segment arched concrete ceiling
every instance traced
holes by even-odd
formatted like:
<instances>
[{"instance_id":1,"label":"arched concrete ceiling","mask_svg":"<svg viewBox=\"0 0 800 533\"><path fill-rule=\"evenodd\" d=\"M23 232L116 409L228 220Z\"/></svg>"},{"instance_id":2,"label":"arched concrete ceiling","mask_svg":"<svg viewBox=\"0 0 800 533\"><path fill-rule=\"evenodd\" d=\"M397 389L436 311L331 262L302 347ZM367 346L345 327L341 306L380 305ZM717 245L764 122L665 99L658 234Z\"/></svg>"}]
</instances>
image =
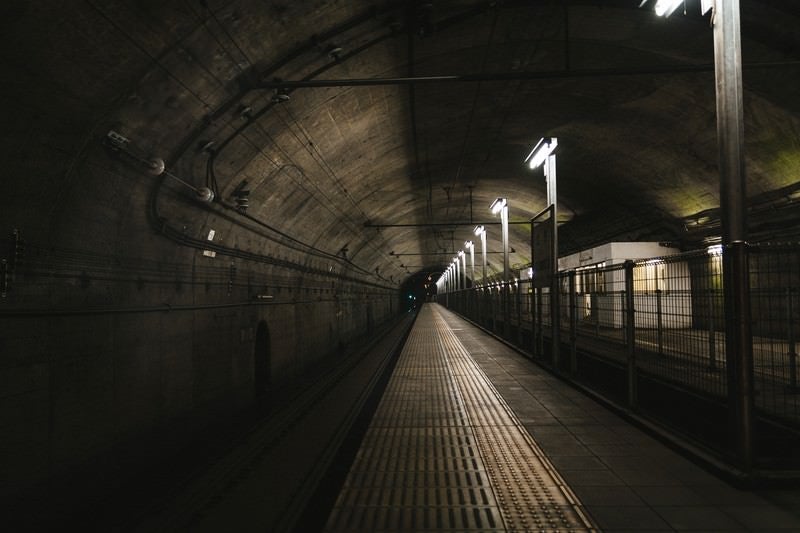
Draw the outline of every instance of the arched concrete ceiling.
<instances>
[{"instance_id":1,"label":"arched concrete ceiling","mask_svg":"<svg viewBox=\"0 0 800 533\"><path fill-rule=\"evenodd\" d=\"M719 203L714 82L712 70L685 71L685 67L713 64L712 30L690 0L686 13L662 19L631 1L503 2L468 0L397 2L206 0L173 2L92 0L56 3L40 1L6 3L2 9L5 108L9 110L4 148L8 161L25 159L24 175L9 177L3 217L9 226L37 212L34 234L78 242L89 234L109 249L169 254L169 246L147 243L167 237L195 244L214 228L225 246L323 269L339 269L383 283L397 284L417 270L440 270L471 235L471 226L445 224L493 220L487 207L497 195L510 198L511 228L512 265L521 266L530 262L529 219L546 206L543 173L524 168L523 159L540 136L558 136L559 203L563 253L609 240L663 240L686 243L710 236L697 222L712 219ZM796 214L775 221L769 213L793 200L800 176L800 65L767 68L745 67L746 160L749 192L767 238L796 236ZM743 1L743 54L745 64L800 61L800 9L793 1ZM477 75L481 81L345 86L296 87L290 82L436 76ZM168 173L194 186L215 188L219 202L209 205L195 201L192 191L168 176L153 176L137 158L164 158ZM235 211L233 194L245 179L250 193L246 214ZM123 153L109 148L105 133L112 129L130 140ZM290 100L274 104L275 84L286 89ZM490 251L499 251L499 227L491 226ZM677 71L652 75L647 69L671 66ZM575 75L588 69L606 71L589 76ZM495 254L490 263L495 271L501 264Z\"/></svg>"}]
</instances>

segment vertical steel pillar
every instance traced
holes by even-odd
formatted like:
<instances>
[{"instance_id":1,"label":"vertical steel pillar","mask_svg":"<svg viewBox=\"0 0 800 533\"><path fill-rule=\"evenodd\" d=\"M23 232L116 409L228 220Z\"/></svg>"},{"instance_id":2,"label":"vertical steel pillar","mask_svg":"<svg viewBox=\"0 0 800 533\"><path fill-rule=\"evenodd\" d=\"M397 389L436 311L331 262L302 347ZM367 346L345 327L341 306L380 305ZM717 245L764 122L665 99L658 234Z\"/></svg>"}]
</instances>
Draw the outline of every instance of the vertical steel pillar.
<instances>
[{"instance_id":1,"label":"vertical steel pillar","mask_svg":"<svg viewBox=\"0 0 800 533\"><path fill-rule=\"evenodd\" d=\"M719 0L715 3L713 20L715 64L717 128L720 169L720 193L723 254L723 282L725 297L726 352L728 374L729 401L734 420L735 440L741 466L748 473L753 465L754 388L748 254L746 238L746 182L743 153L743 111L741 57L740 0Z\"/></svg>"},{"instance_id":2,"label":"vertical steel pillar","mask_svg":"<svg viewBox=\"0 0 800 533\"><path fill-rule=\"evenodd\" d=\"M462 252L460 253L461 259L462 282L462 289L466 290L467 288L467 284L466 261L466 254Z\"/></svg>"},{"instance_id":3,"label":"vertical steel pillar","mask_svg":"<svg viewBox=\"0 0 800 533\"><path fill-rule=\"evenodd\" d=\"M507 339L509 335L510 308L510 299L509 294L510 290L509 273L509 255L508 206L506 202L501 211L502 240L503 252L503 283L501 288L503 315L503 336Z\"/></svg>"},{"instance_id":4,"label":"vertical steel pillar","mask_svg":"<svg viewBox=\"0 0 800 533\"><path fill-rule=\"evenodd\" d=\"M475 277L475 247L471 240L470 243L469 249L470 253L471 277L471 285L472 289L469 294L469 310L471 318L479 322L479 318L477 316L475 301L477 294L475 287L476 286Z\"/></svg>"},{"instance_id":5,"label":"vertical steel pillar","mask_svg":"<svg viewBox=\"0 0 800 533\"><path fill-rule=\"evenodd\" d=\"M547 201L550 206L552 220L551 281L550 294L552 353L553 367L557 370L559 365L560 355L560 290L558 274L558 260L557 189L556 154L548 155L544 164L544 171L547 187Z\"/></svg>"},{"instance_id":6,"label":"vertical steel pillar","mask_svg":"<svg viewBox=\"0 0 800 533\"><path fill-rule=\"evenodd\" d=\"M487 261L487 236L485 228L480 233L482 252L482 275L481 282L482 286L481 297L481 312L480 310L481 321L486 313L487 301L486 279Z\"/></svg>"},{"instance_id":7,"label":"vertical steel pillar","mask_svg":"<svg viewBox=\"0 0 800 533\"><path fill-rule=\"evenodd\" d=\"M795 336L793 319L794 315L793 306L793 292L791 288L786 288L786 312L787 334L789 369L789 387L791 391L797 391L797 355L795 343Z\"/></svg>"},{"instance_id":8,"label":"vertical steel pillar","mask_svg":"<svg viewBox=\"0 0 800 533\"><path fill-rule=\"evenodd\" d=\"M572 269L568 274L569 276L569 326L570 356L570 373L574 376L577 372L577 352L576 347L577 331L577 312L576 289L576 272Z\"/></svg>"},{"instance_id":9,"label":"vertical steel pillar","mask_svg":"<svg viewBox=\"0 0 800 533\"><path fill-rule=\"evenodd\" d=\"M637 371L635 341L635 318L634 295L634 283L633 276L634 262L630 260L626 260L624 266L624 277L625 295L624 300L625 334L626 338L627 358L628 404L630 408L635 408L638 402Z\"/></svg>"},{"instance_id":10,"label":"vertical steel pillar","mask_svg":"<svg viewBox=\"0 0 800 533\"><path fill-rule=\"evenodd\" d=\"M516 287L516 300L515 298L516 306L517 332L517 342L518 346L522 347L523 343L522 326L522 319L521 304L522 298L521 296L522 286L520 282L517 282Z\"/></svg>"}]
</instances>

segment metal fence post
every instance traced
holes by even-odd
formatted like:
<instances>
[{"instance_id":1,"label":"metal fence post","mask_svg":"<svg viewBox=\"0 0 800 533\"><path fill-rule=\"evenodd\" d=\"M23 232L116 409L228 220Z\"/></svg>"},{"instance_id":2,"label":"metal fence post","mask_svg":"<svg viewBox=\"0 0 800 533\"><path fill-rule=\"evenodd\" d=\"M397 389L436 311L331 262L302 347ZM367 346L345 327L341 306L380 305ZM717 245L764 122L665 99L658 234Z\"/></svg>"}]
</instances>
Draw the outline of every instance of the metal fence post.
<instances>
[{"instance_id":1,"label":"metal fence post","mask_svg":"<svg viewBox=\"0 0 800 533\"><path fill-rule=\"evenodd\" d=\"M517 340L518 346L522 347L523 343L522 326L521 298L521 292L522 288L519 282L517 282L516 287L516 308L517 314Z\"/></svg>"},{"instance_id":2,"label":"metal fence post","mask_svg":"<svg viewBox=\"0 0 800 533\"><path fill-rule=\"evenodd\" d=\"M708 330L709 328L708 339L709 361L709 367L712 371L717 369L716 344L716 335L715 312L714 289L709 289L709 297L708 302L709 314L708 312L709 321Z\"/></svg>"},{"instance_id":3,"label":"metal fence post","mask_svg":"<svg viewBox=\"0 0 800 533\"><path fill-rule=\"evenodd\" d=\"M795 339L793 317L793 292L791 288L786 288L786 303L787 325L787 334L789 365L789 387L792 391L797 389L797 356L795 344Z\"/></svg>"},{"instance_id":4,"label":"metal fence post","mask_svg":"<svg viewBox=\"0 0 800 533\"><path fill-rule=\"evenodd\" d=\"M659 355L664 355L663 348L663 324L662 301L662 289L656 289L657 318L657 335L658 351Z\"/></svg>"},{"instance_id":5,"label":"metal fence post","mask_svg":"<svg viewBox=\"0 0 800 533\"><path fill-rule=\"evenodd\" d=\"M729 403L733 416L735 440L742 467L747 473L751 471L754 459L755 390L751 320L751 310L749 276L749 251L747 242L739 241L728 244L723 250L723 264L725 299L725 312L726 356L729 399Z\"/></svg>"},{"instance_id":6,"label":"metal fence post","mask_svg":"<svg viewBox=\"0 0 800 533\"><path fill-rule=\"evenodd\" d=\"M537 292L536 311L537 317L536 332L536 355L543 358L543 332L542 299L543 289L538 287Z\"/></svg>"},{"instance_id":7,"label":"metal fence post","mask_svg":"<svg viewBox=\"0 0 800 533\"><path fill-rule=\"evenodd\" d=\"M600 317L599 300L599 296L597 292L590 293L590 301L591 311L594 317L595 337L600 337ZM612 315L612 324L613 326L613 313Z\"/></svg>"},{"instance_id":8,"label":"metal fence post","mask_svg":"<svg viewBox=\"0 0 800 533\"><path fill-rule=\"evenodd\" d=\"M624 263L625 307L625 332L627 351L628 404L630 408L635 408L637 404L637 385L636 364L635 331L634 286L633 274L634 266L634 261L628 260Z\"/></svg>"},{"instance_id":9,"label":"metal fence post","mask_svg":"<svg viewBox=\"0 0 800 533\"><path fill-rule=\"evenodd\" d=\"M569 286L569 320L570 360L570 371L573 376L577 373L577 356L576 352L577 322L576 280L576 273L574 270L569 272L568 276Z\"/></svg>"},{"instance_id":10,"label":"metal fence post","mask_svg":"<svg viewBox=\"0 0 800 533\"><path fill-rule=\"evenodd\" d=\"M490 288L489 300L490 308L491 331L497 333L496 308L496 304L495 299L493 292Z\"/></svg>"},{"instance_id":11,"label":"metal fence post","mask_svg":"<svg viewBox=\"0 0 800 533\"><path fill-rule=\"evenodd\" d=\"M534 309L535 301L535 294L533 286L533 280L530 278L527 290L528 298L528 313L530 317L530 346L527 347L533 352L534 340L534 328L535 313Z\"/></svg>"}]
</instances>

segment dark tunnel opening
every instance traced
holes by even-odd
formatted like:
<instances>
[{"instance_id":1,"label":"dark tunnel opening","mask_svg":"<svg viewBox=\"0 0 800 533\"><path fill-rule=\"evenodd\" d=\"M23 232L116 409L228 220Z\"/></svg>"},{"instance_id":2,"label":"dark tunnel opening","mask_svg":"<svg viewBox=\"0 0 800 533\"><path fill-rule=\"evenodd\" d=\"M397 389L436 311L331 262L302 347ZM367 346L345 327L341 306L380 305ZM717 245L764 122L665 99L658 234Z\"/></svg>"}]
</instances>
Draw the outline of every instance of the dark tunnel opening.
<instances>
[{"instance_id":1,"label":"dark tunnel opening","mask_svg":"<svg viewBox=\"0 0 800 533\"><path fill-rule=\"evenodd\" d=\"M436 281L440 273L432 270L424 270L411 275L401 286L399 291L400 309L408 311L420 307L423 302L428 301L437 293Z\"/></svg>"}]
</instances>

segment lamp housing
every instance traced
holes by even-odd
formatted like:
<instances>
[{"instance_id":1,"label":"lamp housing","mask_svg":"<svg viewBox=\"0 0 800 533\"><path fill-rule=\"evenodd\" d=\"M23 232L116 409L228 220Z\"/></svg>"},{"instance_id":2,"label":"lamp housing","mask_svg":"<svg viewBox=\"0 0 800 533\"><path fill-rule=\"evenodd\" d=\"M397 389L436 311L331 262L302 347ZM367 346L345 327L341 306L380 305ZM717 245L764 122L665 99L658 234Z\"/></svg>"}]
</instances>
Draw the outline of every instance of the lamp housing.
<instances>
[{"instance_id":1,"label":"lamp housing","mask_svg":"<svg viewBox=\"0 0 800 533\"><path fill-rule=\"evenodd\" d=\"M539 141L525 159L531 169L535 169L541 165L551 153L553 153L558 144L556 137L545 137L539 140Z\"/></svg>"},{"instance_id":2,"label":"lamp housing","mask_svg":"<svg viewBox=\"0 0 800 533\"><path fill-rule=\"evenodd\" d=\"M491 205L490 208L492 214L498 214L507 204L506 199L498 197Z\"/></svg>"}]
</instances>

